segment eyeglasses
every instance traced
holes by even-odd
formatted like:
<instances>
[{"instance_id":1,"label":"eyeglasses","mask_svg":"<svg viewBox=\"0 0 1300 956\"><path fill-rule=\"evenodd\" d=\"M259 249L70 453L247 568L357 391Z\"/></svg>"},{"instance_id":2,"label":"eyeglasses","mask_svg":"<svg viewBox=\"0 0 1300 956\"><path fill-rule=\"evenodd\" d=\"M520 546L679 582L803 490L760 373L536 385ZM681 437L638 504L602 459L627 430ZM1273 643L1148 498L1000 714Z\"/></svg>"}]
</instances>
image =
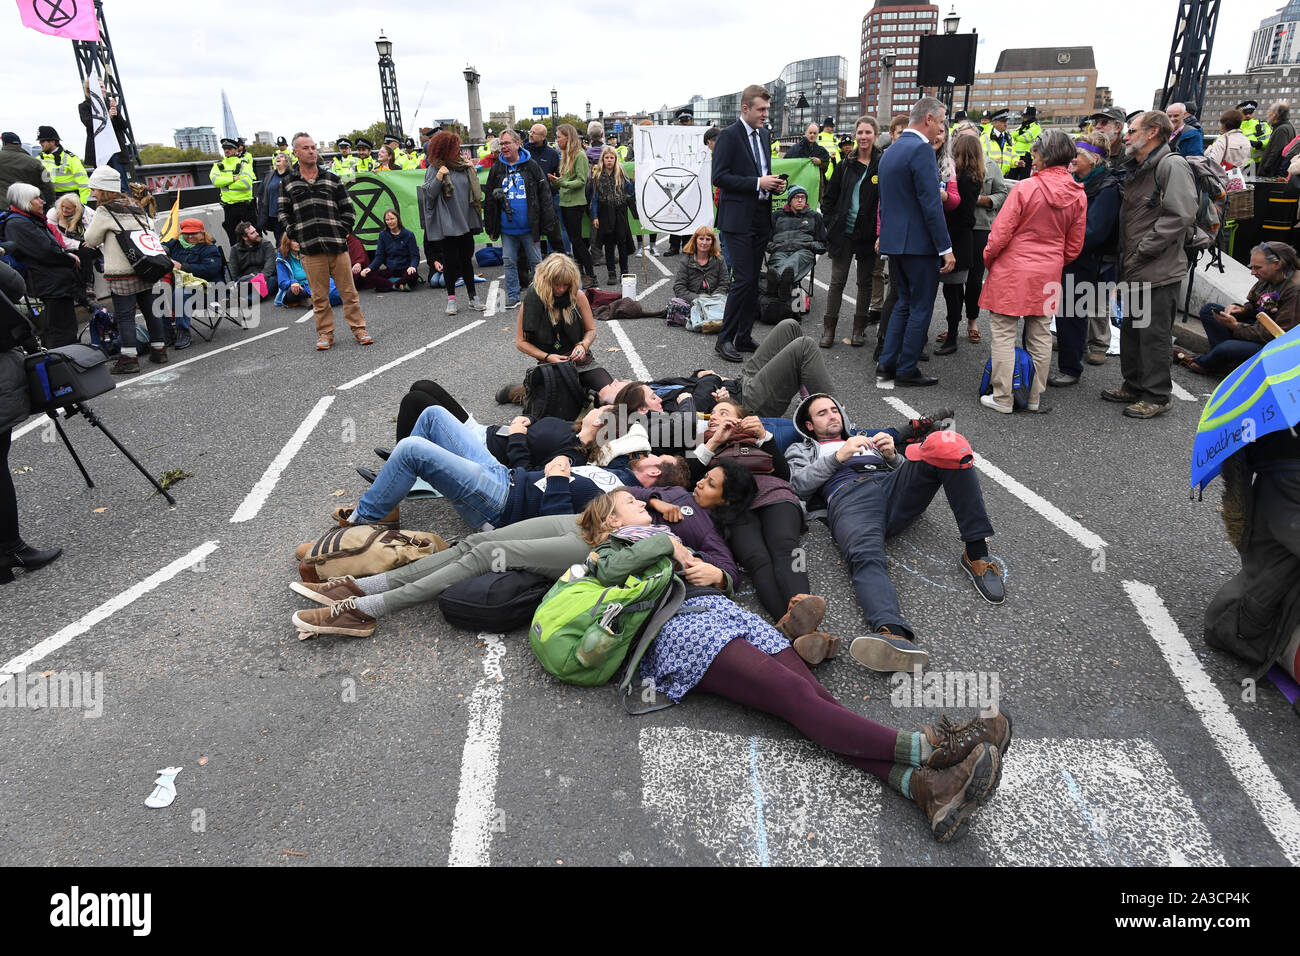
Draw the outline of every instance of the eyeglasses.
<instances>
[{"instance_id":1,"label":"eyeglasses","mask_svg":"<svg viewBox=\"0 0 1300 956\"><path fill-rule=\"evenodd\" d=\"M1273 251L1269 242L1261 242L1258 248L1265 254L1266 259L1270 262L1276 262L1280 261L1280 257Z\"/></svg>"}]
</instances>

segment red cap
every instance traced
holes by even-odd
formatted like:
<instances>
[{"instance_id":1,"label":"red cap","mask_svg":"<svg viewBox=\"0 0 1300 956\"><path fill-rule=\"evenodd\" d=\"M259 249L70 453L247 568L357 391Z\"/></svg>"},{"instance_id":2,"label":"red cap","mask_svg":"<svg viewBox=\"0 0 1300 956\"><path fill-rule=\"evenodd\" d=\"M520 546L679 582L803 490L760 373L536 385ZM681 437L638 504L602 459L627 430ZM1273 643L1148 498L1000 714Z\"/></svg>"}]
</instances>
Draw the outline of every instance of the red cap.
<instances>
[{"instance_id":1,"label":"red cap","mask_svg":"<svg viewBox=\"0 0 1300 956\"><path fill-rule=\"evenodd\" d=\"M194 218L188 218L183 220L179 224L179 228L181 232L192 231L205 231L204 223L200 219Z\"/></svg>"},{"instance_id":2,"label":"red cap","mask_svg":"<svg viewBox=\"0 0 1300 956\"><path fill-rule=\"evenodd\" d=\"M964 437L955 431L947 430L931 433L921 442L908 445L905 450L906 457L913 461L923 461L940 468L961 469L973 467L973 453L969 443Z\"/></svg>"}]
</instances>

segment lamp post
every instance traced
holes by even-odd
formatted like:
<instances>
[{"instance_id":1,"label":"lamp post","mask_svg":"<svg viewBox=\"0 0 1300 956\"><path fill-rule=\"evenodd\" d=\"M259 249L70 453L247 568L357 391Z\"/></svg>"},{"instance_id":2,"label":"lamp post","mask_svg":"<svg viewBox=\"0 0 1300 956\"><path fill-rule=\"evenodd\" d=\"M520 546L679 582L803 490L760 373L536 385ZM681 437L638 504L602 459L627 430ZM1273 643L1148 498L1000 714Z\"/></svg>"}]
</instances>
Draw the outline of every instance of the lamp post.
<instances>
[{"instance_id":1,"label":"lamp post","mask_svg":"<svg viewBox=\"0 0 1300 956\"><path fill-rule=\"evenodd\" d=\"M823 81L820 77L816 77L814 81L814 87L815 91L814 100L814 104L815 120L818 124L820 129L821 119L821 101L823 85Z\"/></svg>"},{"instance_id":2,"label":"lamp post","mask_svg":"<svg viewBox=\"0 0 1300 956\"><path fill-rule=\"evenodd\" d=\"M382 30L375 43L379 56L378 62L384 111L386 132L401 139L403 135L401 113L395 74L395 67L391 56L392 50L392 42L388 40Z\"/></svg>"},{"instance_id":3,"label":"lamp post","mask_svg":"<svg viewBox=\"0 0 1300 956\"><path fill-rule=\"evenodd\" d=\"M947 114L951 118L953 106L954 86L953 77L950 73L938 89L938 98L944 103ZM945 36L956 36L960 22L960 18L955 11L955 6L950 8L950 12L943 20L943 28Z\"/></svg>"},{"instance_id":4,"label":"lamp post","mask_svg":"<svg viewBox=\"0 0 1300 956\"><path fill-rule=\"evenodd\" d=\"M554 137L558 124L558 104L557 91L553 86L551 93L552 139Z\"/></svg>"},{"instance_id":5,"label":"lamp post","mask_svg":"<svg viewBox=\"0 0 1300 956\"><path fill-rule=\"evenodd\" d=\"M590 123L591 119L591 105L590 101L586 101L585 106L585 117L587 122Z\"/></svg>"},{"instance_id":6,"label":"lamp post","mask_svg":"<svg viewBox=\"0 0 1300 956\"><path fill-rule=\"evenodd\" d=\"M892 116L893 110L893 82L897 56L891 49L883 52L881 56L880 85L878 95L877 114L883 122L888 120Z\"/></svg>"}]
</instances>

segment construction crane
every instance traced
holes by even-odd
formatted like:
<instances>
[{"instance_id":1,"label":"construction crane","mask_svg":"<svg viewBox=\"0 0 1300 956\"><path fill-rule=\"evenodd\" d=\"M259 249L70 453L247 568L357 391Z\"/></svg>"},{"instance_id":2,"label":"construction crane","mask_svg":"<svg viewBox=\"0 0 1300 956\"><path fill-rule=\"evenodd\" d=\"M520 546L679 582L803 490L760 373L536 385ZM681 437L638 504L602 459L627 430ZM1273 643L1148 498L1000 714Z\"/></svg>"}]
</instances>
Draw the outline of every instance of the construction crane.
<instances>
[{"instance_id":1,"label":"construction crane","mask_svg":"<svg viewBox=\"0 0 1300 956\"><path fill-rule=\"evenodd\" d=\"M1163 111L1170 103L1181 102L1187 104L1189 112L1196 112L1203 107L1208 77L1208 69L1222 0L1180 0L1178 15L1167 66L1160 106Z\"/></svg>"}]
</instances>

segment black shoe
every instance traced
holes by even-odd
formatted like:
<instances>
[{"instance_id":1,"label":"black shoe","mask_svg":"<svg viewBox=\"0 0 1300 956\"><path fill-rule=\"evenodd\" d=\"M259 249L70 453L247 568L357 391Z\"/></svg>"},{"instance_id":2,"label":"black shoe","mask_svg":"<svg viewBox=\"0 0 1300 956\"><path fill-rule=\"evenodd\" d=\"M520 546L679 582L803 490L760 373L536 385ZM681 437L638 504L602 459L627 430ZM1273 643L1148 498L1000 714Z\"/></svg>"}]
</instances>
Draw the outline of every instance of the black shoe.
<instances>
[{"instance_id":1,"label":"black shoe","mask_svg":"<svg viewBox=\"0 0 1300 956\"><path fill-rule=\"evenodd\" d=\"M895 377L895 370L891 368L884 368L878 365L876 371L876 377L877 381L884 381L893 380Z\"/></svg>"},{"instance_id":2,"label":"black shoe","mask_svg":"<svg viewBox=\"0 0 1300 956\"><path fill-rule=\"evenodd\" d=\"M516 384L508 383L499 388L494 397L497 404L513 404L511 392L518 387Z\"/></svg>"},{"instance_id":3,"label":"black shoe","mask_svg":"<svg viewBox=\"0 0 1300 956\"><path fill-rule=\"evenodd\" d=\"M730 342L720 341L715 347L715 352L726 361L735 363L739 363L743 362L743 357Z\"/></svg>"},{"instance_id":4,"label":"black shoe","mask_svg":"<svg viewBox=\"0 0 1300 956\"><path fill-rule=\"evenodd\" d=\"M192 338L190 332L183 330L178 330L174 346L177 351L190 347L192 343Z\"/></svg>"},{"instance_id":5,"label":"black shoe","mask_svg":"<svg viewBox=\"0 0 1300 956\"><path fill-rule=\"evenodd\" d=\"M933 354L936 356L944 356L957 353L957 347L956 342L950 337L949 341L935 349Z\"/></svg>"},{"instance_id":6,"label":"black shoe","mask_svg":"<svg viewBox=\"0 0 1300 956\"><path fill-rule=\"evenodd\" d=\"M736 350L740 352L753 352L758 349L758 345L752 338L748 338L743 341L739 339L735 340L733 344Z\"/></svg>"},{"instance_id":7,"label":"black shoe","mask_svg":"<svg viewBox=\"0 0 1300 956\"><path fill-rule=\"evenodd\" d=\"M678 255L678 251L670 247L662 254L665 257L672 257Z\"/></svg>"},{"instance_id":8,"label":"black shoe","mask_svg":"<svg viewBox=\"0 0 1300 956\"><path fill-rule=\"evenodd\" d=\"M17 543L17 547L0 552L0 583L11 583L14 579L13 569L21 568L28 572L33 571L50 563L61 555L62 549L58 548L41 551L33 548L20 540Z\"/></svg>"},{"instance_id":9,"label":"black shoe","mask_svg":"<svg viewBox=\"0 0 1300 956\"><path fill-rule=\"evenodd\" d=\"M769 267L766 272L766 280L765 291L770 295L774 295L778 287L779 282L779 278L775 268Z\"/></svg>"},{"instance_id":10,"label":"black shoe","mask_svg":"<svg viewBox=\"0 0 1300 956\"><path fill-rule=\"evenodd\" d=\"M778 297L782 302L786 302L791 298L794 284L794 271L792 266L787 266L781 273L778 282Z\"/></svg>"},{"instance_id":11,"label":"black shoe","mask_svg":"<svg viewBox=\"0 0 1300 956\"><path fill-rule=\"evenodd\" d=\"M939 379L934 377L927 376L917 370L907 376L899 375L894 375L894 382L898 386L925 387L939 384Z\"/></svg>"},{"instance_id":12,"label":"black shoe","mask_svg":"<svg viewBox=\"0 0 1300 956\"><path fill-rule=\"evenodd\" d=\"M973 562L963 549L959 564L967 573L979 594L989 603L995 605L1001 605L1005 598L1005 590L1000 567L988 559L977 559Z\"/></svg>"},{"instance_id":13,"label":"black shoe","mask_svg":"<svg viewBox=\"0 0 1300 956\"><path fill-rule=\"evenodd\" d=\"M391 449L388 449L380 447L373 448L373 450L377 457L378 457L382 460L387 461L391 454Z\"/></svg>"},{"instance_id":14,"label":"black shoe","mask_svg":"<svg viewBox=\"0 0 1300 956\"><path fill-rule=\"evenodd\" d=\"M364 480L373 485L377 477L377 473L374 470L360 467L355 469Z\"/></svg>"},{"instance_id":15,"label":"black shoe","mask_svg":"<svg viewBox=\"0 0 1300 956\"><path fill-rule=\"evenodd\" d=\"M930 353L923 349L918 357L918 362L925 362L930 361L931 357Z\"/></svg>"},{"instance_id":16,"label":"black shoe","mask_svg":"<svg viewBox=\"0 0 1300 956\"><path fill-rule=\"evenodd\" d=\"M867 324L876 324L880 322L882 317L882 313L881 310L873 310L869 310L867 317Z\"/></svg>"}]
</instances>

